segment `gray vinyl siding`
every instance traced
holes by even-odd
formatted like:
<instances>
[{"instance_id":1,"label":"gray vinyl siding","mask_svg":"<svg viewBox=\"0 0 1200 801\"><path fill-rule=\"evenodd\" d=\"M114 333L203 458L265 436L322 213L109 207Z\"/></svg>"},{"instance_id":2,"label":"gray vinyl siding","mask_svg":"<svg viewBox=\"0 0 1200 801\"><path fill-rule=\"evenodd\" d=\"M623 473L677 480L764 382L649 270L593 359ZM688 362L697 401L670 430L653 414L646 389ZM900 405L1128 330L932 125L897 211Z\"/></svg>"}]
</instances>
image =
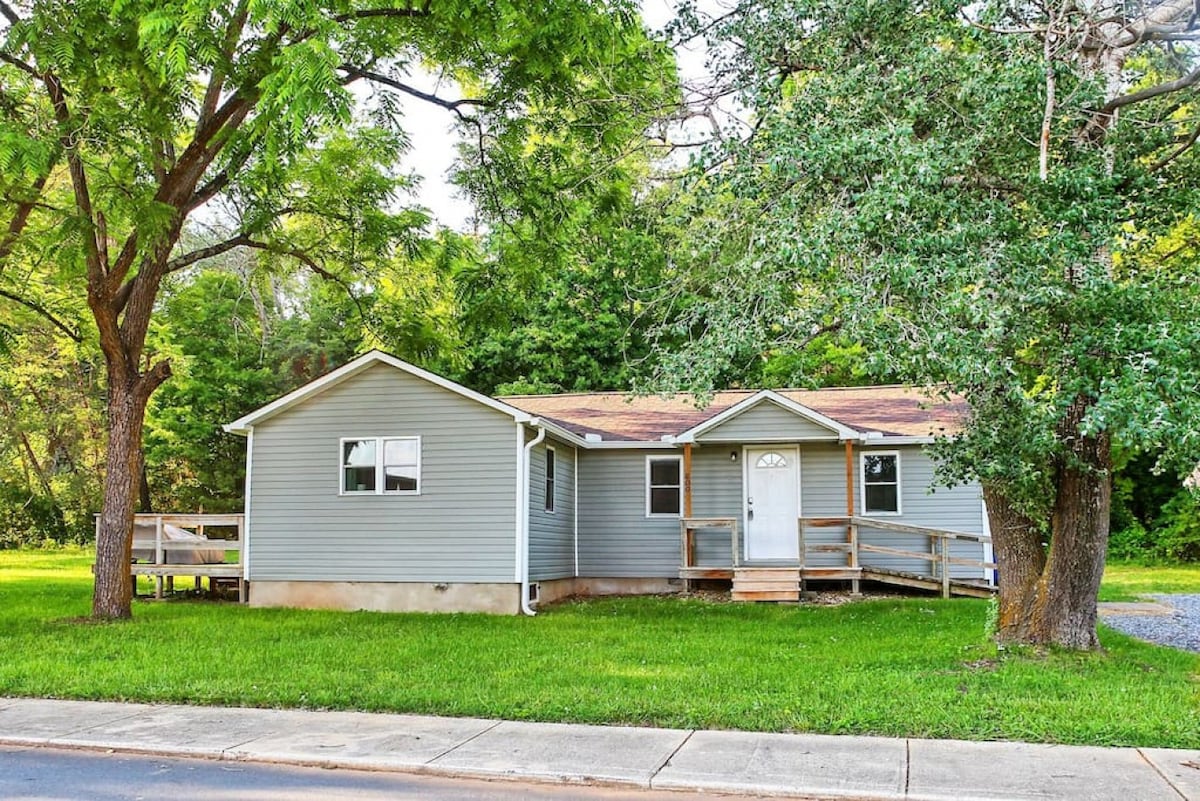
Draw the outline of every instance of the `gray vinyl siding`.
<instances>
[{"instance_id":1,"label":"gray vinyl siding","mask_svg":"<svg viewBox=\"0 0 1200 801\"><path fill-rule=\"evenodd\" d=\"M714 445L693 448L692 465L693 479L692 484L693 516L699 518L734 518L737 522L739 534L739 554L742 548L743 506L742 450L740 445ZM695 535L695 560L699 566L729 566L732 558L730 535L728 529L700 529ZM730 453L737 453L737 462L730 459Z\"/></svg>"},{"instance_id":2,"label":"gray vinyl siding","mask_svg":"<svg viewBox=\"0 0 1200 801\"><path fill-rule=\"evenodd\" d=\"M516 426L509 416L387 365L376 365L255 426L251 497L250 567L253 579L268 580L470 582L513 582L515 574ZM421 436L420 495L340 495L340 437Z\"/></svg>"},{"instance_id":3,"label":"gray vinyl siding","mask_svg":"<svg viewBox=\"0 0 1200 801\"><path fill-rule=\"evenodd\" d=\"M530 579L534 581L574 577L574 520L575 500L574 473L575 449L570 445L548 438L532 449L530 457L529 520L529 541ZM545 474L547 445L554 447L556 459L554 513L546 512L545 497L546 491Z\"/></svg>"},{"instance_id":4,"label":"gray vinyl siding","mask_svg":"<svg viewBox=\"0 0 1200 801\"><path fill-rule=\"evenodd\" d=\"M583 577L677 577L679 568L679 517L646 517L646 455L679 456L682 452L673 450L586 450L580 452L579 473L579 574Z\"/></svg>"},{"instance_id":5,"label":"gray vinyl siding","mask_svg":"<svg viewBox=\"0 0 1200 801\"><path fill-rule=\"evenodd\" d=\"M764 401L696 437L698 442L771 442L820 439L837 439L837 434L826 427L813 422L768 400Z\"/></svg>"}]
</instances>

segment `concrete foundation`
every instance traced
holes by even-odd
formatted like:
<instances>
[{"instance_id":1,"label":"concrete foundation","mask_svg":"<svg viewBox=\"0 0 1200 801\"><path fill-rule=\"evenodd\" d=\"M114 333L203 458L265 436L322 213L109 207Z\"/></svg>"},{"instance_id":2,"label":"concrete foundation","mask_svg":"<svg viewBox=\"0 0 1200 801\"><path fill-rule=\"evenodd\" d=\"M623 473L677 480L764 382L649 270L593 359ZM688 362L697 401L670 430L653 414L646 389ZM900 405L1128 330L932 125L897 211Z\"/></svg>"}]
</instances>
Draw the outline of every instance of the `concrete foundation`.
<instances>
[{"instance_id":1,"label":"concrete foundation","mask_svg":"<svg viewBox=\"0 0 1200 801\"><path fill-rule=\"evenodd\" d=\"M536 582L540 585L539 603L549 603L572 596L637 595L676 593L682 589L681 580L672 578L566 578Z\"/></svg>"},{"instance_id":2,"label":"concrete foundation","mask_svg":"<svg viewBox=\"0 0 1200 801\"><path fill-rule=\"evenodd\" d=\"M513 583L453 583L285 581L253 580L251 584L249 603L255 607L286 607L315 609L362 610L396 612L481 612L495 614L519 614L520 585Z\"/></svg>"}]
</instances>

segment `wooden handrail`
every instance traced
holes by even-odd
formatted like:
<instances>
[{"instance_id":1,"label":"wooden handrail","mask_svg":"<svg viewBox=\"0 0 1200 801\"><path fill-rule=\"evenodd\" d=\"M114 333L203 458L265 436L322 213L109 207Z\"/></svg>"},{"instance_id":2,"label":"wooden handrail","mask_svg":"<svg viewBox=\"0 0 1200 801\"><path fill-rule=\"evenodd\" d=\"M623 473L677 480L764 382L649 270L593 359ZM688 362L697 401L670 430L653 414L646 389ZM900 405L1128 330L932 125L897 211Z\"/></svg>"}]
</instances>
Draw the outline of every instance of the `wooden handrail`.
<instances>
[{"instance_id":1,"label":"wooden handrail","mask_svg":"<svg viewBox=\"0 0 1200 801\"><path fill-rule=\"evenodd\" d=\"M943 595L949 598L951 587L950 566L974 567L983 570L996 569L995 562L952 556L951 544L954 540L989 544L992 538L988 535L904 524L854 515L842 517L797 517L798 567L806 567L808 554L846 553L846 567L854 571L861 568L860 553L874 553L924 561L929 564L932 581L940 581ZM738 567L738 521L734 518L685 518L680 519L681 549L681 564L684 569L695 567L696 555L695 532L700 529L723 528L730 531L731 566ZM929 537L930 551L920 552L862 542L861 528ZM839 543L809 542L805 535L805 527L822 528L845 527L847 540Z\"/></svg>"}]
</instances>

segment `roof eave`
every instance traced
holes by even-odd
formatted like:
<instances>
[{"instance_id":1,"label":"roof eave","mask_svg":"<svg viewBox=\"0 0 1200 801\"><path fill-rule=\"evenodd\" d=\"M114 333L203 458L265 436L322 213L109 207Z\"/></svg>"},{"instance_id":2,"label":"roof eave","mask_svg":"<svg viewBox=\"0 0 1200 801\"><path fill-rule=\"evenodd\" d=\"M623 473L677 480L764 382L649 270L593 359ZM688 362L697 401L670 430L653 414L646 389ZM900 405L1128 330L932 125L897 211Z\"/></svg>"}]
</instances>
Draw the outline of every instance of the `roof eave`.
<instances>
[{"instance_id":1,"label":"roof eave","mask_svg":"<svg viewBox=\"0 0 1200 801\"><path fill-rule=\"evenodd\" d=\"M418 367L377 349L373 349L336 369L302 386L266 405L222 427L229 433L247 433L252 427L338 384L376 364L386 364L409 374L512 417L517 422L527 422L535 417L524 411L491 397L484 395L436 374Z\"/></svg>"}]
</instances>

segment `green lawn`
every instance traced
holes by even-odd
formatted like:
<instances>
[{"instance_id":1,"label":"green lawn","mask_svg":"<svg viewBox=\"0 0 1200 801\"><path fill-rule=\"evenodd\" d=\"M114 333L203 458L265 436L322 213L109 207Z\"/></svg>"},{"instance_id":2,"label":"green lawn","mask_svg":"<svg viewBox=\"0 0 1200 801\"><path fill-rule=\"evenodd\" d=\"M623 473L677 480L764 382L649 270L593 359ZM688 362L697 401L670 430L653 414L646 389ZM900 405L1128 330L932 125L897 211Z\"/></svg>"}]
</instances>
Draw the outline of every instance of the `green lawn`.
<instances>
[{"instance_id":1,"label":"green lawn","mask_svg":"<svg viewBox=\"0 0 1200 801\"><path fill-rule=\"evenodd\" d=\"M1153 566L1149 567L1131 564L1117 563L1106 566L1100 597L1104 601L1124 601L1135 600L1144 595L1154 593L1181 593L1200 594L1200 565Z\"/></svg>"},{"instance_id":2,"label":"green lawn","mask_svg":"<svg viewBox=\"0 0 1200 801\"><path fill-rule=\"evenodd\" d=\"M99 625L72 621L88 612L90 554L0 551L0 695L378 710L558 721L1200 748L1200 657L1140 643L1105 629L1103 655L1000 653L984 640L985 601L931 599L882 600L827 608L727 604L652 598L598 600L553 606L535 618L262 610L205 601L138 602L133 623ZM1153 583L1150 574L1129 574L1115 586L1133 593Z\"/></svg>"}]
</instances>

